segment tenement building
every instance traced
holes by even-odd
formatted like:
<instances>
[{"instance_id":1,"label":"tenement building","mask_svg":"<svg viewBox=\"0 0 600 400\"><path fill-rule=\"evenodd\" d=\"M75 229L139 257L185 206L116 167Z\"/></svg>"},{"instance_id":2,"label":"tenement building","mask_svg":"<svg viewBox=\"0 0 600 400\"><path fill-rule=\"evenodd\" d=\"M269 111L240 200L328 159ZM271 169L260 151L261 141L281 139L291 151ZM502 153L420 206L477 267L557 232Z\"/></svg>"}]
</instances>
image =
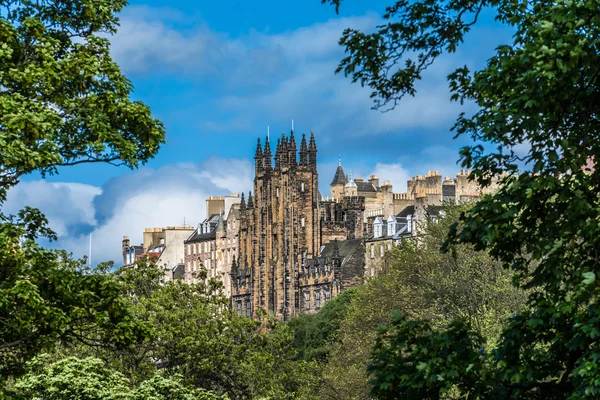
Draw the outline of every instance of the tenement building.
<instances>
[{"instance_id":1,"label":"tenement building","mask_svg":"<svg viewBox=\"0 0 600 400\"><path fill-rule=\"evenodd\" d=\"M345 196L334 203L322 200L318 187L317 158L317 147L313 133L308 142L303 134L298 151L293 130L289 137L283 135L277 142L273 155L268 136L263 148L259 140L255 154L255 168L254 191L249 194L247 204L242 197L239 214L239 255L231 267L232 291L232 307L242 314L256 316L261 310L282 320L297 313L317 310L329 299L353 284L353 279L362 275L364 268L364 247L362 242L364 199L358 196Z\"/></svg>"},{"instance_id":2,"label":"tenement building","mask_svg":"<svg viewBox=\"0 0 600 400\"><path fill-rule=\"evenodd\" d=\"M240 209L240 202L244 198L230 196L239 200L231 203L227 214L221 208L219 214L213 214L206 218L184 242L185 250L185 274L181 277L185 283L198 283L200 268L204 266L208 278L216 278L222 281L224 286L224 293L228 298L231 294L231 269L238 255L238 240ZM207 212L215 211L207 206Z\"/></svg>"},{"instance_id":3,"label":"tenement building","mask_svg":"<svg viewBox=\"0 0 600 400\"><path fill-rule=\"evenodd\" d=\"M143 233L143 243L140 245L132 245L128 236L124 236L122 243L123 261L124 266L129 266L144 257L146 257L165 269L165 279L170 280L183 270L184 250L184 240L194 231L192 227L188 226L180 226L178 227L170 226L163 228L146 228Z\"/></svg>"}]
</instances>

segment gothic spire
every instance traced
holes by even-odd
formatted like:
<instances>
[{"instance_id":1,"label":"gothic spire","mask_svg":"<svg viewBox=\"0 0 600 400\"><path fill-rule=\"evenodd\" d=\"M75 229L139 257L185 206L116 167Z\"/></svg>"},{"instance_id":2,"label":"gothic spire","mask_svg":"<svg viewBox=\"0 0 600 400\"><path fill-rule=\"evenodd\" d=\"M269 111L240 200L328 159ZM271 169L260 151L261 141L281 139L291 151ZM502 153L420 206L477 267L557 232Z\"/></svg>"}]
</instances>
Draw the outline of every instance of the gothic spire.
<instances>
[{"instance_id":1,"label":"gothic spire","mask_svg":"<svg viewBox=\"0 0 600 400\"><path fill-rule=\"evenodd\" d=\"M259 175L263 170L263 156L261 146L260 138L258 138L257 149L256 147L255 158L255 169L256 175Z\"/></svg>"},{"instance_id":2,"label":"gothic spire","mask_svg":"<svg viewBox=\"0 0 600 400\"><path fill-rule=\"evenodd\" d=\"M297 162L296 155L297 150L294 136L294 132L292 128L289 139L288 146L289 161L291 166L295 166Z\"/></svg>"},{"instance_id":3,"label":"gothic spire","mask_svg":"<svg viewBox=\"0 0 600 400\"><path fill-rule=\"evenodd\" d=\"M259 137L258 140L255 155L255 159L263 158L262 157L263 153L262 155L261 142Z\"/></svg>"},{"instance_id":4,"label":"gothic spire","mask_svg":"<svg viewBox=\"0 0 600 400\"><path fill-rule=\"evenodd\" d=\"M300 146L300 152L299 150L300 156L300 165L308 165L308 149L306 141L305 134L303 134Z\"/></svg>"},{"instance_id":5,"label":"gothic spire","mask_svg":"<svg viewBox=\"0 0 600 400\"><path fill-rule=\"evenodd\" d=\"M265 144L263 153L264 161L264 165L265 169L271 169L272 157L271 149L270 148L269 137L267 137Z\"/></svg>"},{"instance_id":6,"label":"gothic spire","mask_svg":"<svg viewBox=\"0 0 600 400\"><path fill-rule=\"evenodd\" d=\"M246 209L246 205L244 193L242 191L241 198L240 207L240 211L242 211L242 212Z\"/></svg>"},{"instance_id":7,"label":"gothic spire","mask_svg":"<svg viewBox=\"0 0 600 400\"><path fill-rule=\"evenodd\" d=\"M311 134L309 146L308 150L309 156L309 164L312 166L316 167L316 163L317 159L316 157L317 149L315 140L314 136L314 132L311 132Z\"/></svg>"},{"instance_id":8,"label":"gothic spire","mask_svg":"<svg viewBox=\"0 0 600 400\"><path fill-rule=\"evenodd\" d=\"M248 200L247 207L250 209L254 208L253 207L253 205L252 192L250 191L248 196Z\"/></svg>"},{"instance_id":9,"label":"gothic spire","mask_svg":"<svg viewBox=\"0 0 600 400\"><path fill-rule=\"evenodd\" d=\"M275 153L275 168L280 167L281 167L281 152L282 148L280 139L278 137Z\"/></svg>"}]
</instances>

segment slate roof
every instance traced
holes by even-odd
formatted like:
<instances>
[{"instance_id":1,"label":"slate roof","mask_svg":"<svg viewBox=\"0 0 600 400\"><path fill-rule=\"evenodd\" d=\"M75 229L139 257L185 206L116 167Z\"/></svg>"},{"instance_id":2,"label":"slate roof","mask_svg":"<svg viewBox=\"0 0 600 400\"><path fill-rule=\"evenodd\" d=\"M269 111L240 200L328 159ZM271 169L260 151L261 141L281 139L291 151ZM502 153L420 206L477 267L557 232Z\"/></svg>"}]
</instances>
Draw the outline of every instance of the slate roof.
<instances>
[{"instance_id":1,"label":"slate roof","mask_svg":"<svg viewBox=\"0 0 600 400\"><path fill-rule=\"evenodd\" d=\"M194 243L207 241L216 240L216 229L213 227L209 233L199 234L198 228L187 240L183 243Z\"/></svg>"},{"instance_id":2,"label":"slate roof","mask_svg":"<svg viewBox=\"0 0 600 400\"><path fill-rule=\"evenodd\" d=\"M377 190L373 184L369 182L357 182L355 181L356 184L359 192L377 192Z\"/></svg>"},{"instance_id":3,"label":"slate roof","mask_svg":"<svg viewBox=\"0 0 600 400\"><path fill-rule=\"evenodd\" d=\"M351 240L337 241L339 255L342 257L342 267L347 261L355 252L361 245L363 239L353 239ZM314 266L317 260L320 265L324 265L327 259L330 259L333 255L334 245L333 241L324 245L320 256L307 260L307 266Z\"/></svg>"},{"instance_id":4,"label":"slate roof","mask_svg":"<svg viewBox=\"0 0 600 400\"><path fill-rule=\"evenodd\" d=\"M410 206L405 207L401 212L396 215L396 217L401 218L405 218L409 215L413 215L414 213L414 205L410 205Z\"/></svg>"},{"instance_id":5,"label":"slate roof","mask_svg":"<svg viewBox=\"0 0 600 400\"><path fill-rule=\"evenodd\" d=\"M347 182L347 180L342 167L340 164L337 168L335 175L331 184L332 185L345 185Z\"/></svg>"}]
</instances>

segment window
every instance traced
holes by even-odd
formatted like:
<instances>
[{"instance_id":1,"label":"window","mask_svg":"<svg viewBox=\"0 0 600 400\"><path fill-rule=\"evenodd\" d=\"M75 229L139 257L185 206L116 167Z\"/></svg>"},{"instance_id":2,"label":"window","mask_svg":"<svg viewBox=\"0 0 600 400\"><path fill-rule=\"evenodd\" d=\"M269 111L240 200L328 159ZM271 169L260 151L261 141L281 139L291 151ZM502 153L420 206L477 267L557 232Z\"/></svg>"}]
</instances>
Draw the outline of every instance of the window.
<instances>
[{"instance_id":1,"label":"window","mask_svg":"<svg viewBox=\"0 0 600 400\"><path fill-rule=\"evenodd\" d=\"M246 302L246 315L247 317L251 317L252 315L252 305L250 301L248 299Z\"/></svg>"},{"instance_id":2,"label":"window","mask_svg":"<svg viewBox=\"0 0 600 400\"><path fill-rule=\"evenodd\" d=\"M279 188L276 188L276 197L279 197Z\"/></svg>"},{"instance_id":3,"label":"window","mask_svg":"<svg viewBox=\"0 0 600 400\"><path fill-rule=\"evenodd\" d=\"M320 291L316 291L315 294L315 309L320 309L321 304Z\"/></svg>"},{"instance_id":4,"label":"window","mask_svg":"<svg viewBox=\"0 0 600 400\"><path fill-rule=\"evenodd\" d=\"M237 311L238 315L242 316L242 301L240 300L238 301L237 302Z\"/></svg>"},{"instance_id":5,"label":"window","mask_svg":"<svg viewBox=\"0 0 600 400\"><path fill-rule=\"evenodd\" d=\"M304 192L305 190L305 185L303 181L301 184L301 192Z\"/></svg>"},{"instance_id":6,"label":"window","mask_svg":"<svg viewBox=\"0 0 600 400\"><path fill-rule=\"evenodd\" d=\"M325 293L325 302L329 301L331 298L331 294L330 290L326 290Z\"/></svg>"},{"instance_id":7,"label":"window","mask_svg":"<svg viewBox=\"0 0 600 400\"><path fill-rule=\"evenodd\" d=\"M310 294L309 292L305 292L304 295L304 308L305 310L309 310L310 308Z\"/></svg>"},{"instance_id":8,"label":"window","mask_svg":"<svg viewBox=\"0 0 600 400\"><path fill-rule=\"evenodd\" d=\"M303 216L301 219L301 225L304 229L305 225L305 219Z\"/></svg>"}]
</instances>

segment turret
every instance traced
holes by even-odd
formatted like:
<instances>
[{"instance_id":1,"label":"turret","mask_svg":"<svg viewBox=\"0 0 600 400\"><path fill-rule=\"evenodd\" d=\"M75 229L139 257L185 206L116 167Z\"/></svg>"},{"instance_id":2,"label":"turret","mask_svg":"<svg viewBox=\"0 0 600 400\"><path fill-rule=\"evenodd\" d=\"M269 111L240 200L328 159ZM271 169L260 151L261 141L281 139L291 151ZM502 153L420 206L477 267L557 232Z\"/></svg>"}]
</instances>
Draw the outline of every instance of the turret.
<instances>
[{"instance_id":1,"label":"turret","mask_svg":"<svg viewBox=\"0 0 600 400\"><path fill-rule=\"evenodd\" d=\"M254 208L252 196L252 192L250 190L248 197L248 199L247 208L251 210L252 209Z\"/></svg>"},{"instance_id":2,"label":"turret","mask_svg":"<svg viewBox=\"0 0 600 400\"><path fill-rule=\"evenodd\" d=\"M291 132L288 145L288 153L289 163L291 167L295 167L297 164L296 153L297 151L296 144L294 136L294 132L292 128Z\"/></svg>"},{"instance_id":3,"label":"turret","mask_svg":"<svg viewBox=\"0 0 600 400\"><path fill-rule=\"evenodd\" d=\"M309 165L316 168L317 158L317 149L315 140L314 136L314 132L311 132L311 136L309 145L308 150L308 157Z\"/></svg>"},{"instance_id":4,"label":"turret","mask_svg":"<svg viewBox=\"0 0 600 400\"><path fill-rule=\"evenodd\" d=\"M269 138L267 135L263 153L264 166L264 170L266 171L270 171L272 167L272 155L270 147Z\"/></svg>"},{"instance_id":5,"label":"turret","mask_svg":"<svg viewBox=\"0 0 600 400\"><path fill-rule=\"evenodd\" d=\"M262 152L260 139L259 137L255 154L255 163L256 175L262 174L263 170L263 154Z\"/></svg>"},{"instance_id":6,"label":"turret","mask_svg":"<svg viewBox=\"0 0 600 400\"><path fill-rule=\"evenodd\" d=\"M275 153L275 169L280 168L281 166L281 143L280 139L277 139L277 143Z\"/></svg>"},{"instance_id":7,"label":"turret","mask_svg":"<svg viewBox=\"0 0 600 400\"><path fill-rule=\"evenodd\" d=\"M240 214L243 215L245 210L246 210L246 205L244 193L242 192L241 196L240 209Z\"/></svg>"},{"instance_id":8,"label":"turret","mask_svg":"<svg viewBox=\"0 0 600 400\"><path fill-rule=\"evenodd\" d=\"M284 133L282 133L280 152L280 157L281 163L280 167L287 167L289 166L288 147L287 138L286 138Z\"/></svg>"},{"instance_id":9,"label":"turret","mask_svg":"<svg viewBox=\"0 0 600 400\"><path fill-rule=\"evenodd\" d=\"M308 149L305 136L303 133L302 137L299 154L300 154L300 165L304 166L308 165Z\"/></svg>"}]
</instances>

